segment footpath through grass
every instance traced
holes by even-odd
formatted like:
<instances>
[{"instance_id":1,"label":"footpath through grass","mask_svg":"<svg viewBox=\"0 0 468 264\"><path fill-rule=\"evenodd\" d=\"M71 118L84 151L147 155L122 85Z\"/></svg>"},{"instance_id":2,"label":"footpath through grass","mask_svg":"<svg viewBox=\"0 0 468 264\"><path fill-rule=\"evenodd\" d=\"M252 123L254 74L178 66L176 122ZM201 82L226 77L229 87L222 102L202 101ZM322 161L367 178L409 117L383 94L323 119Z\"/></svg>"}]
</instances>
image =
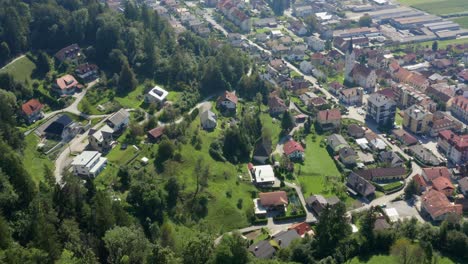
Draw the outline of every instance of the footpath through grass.
<instances>
[{"instance_id":1,"label":"footpath through grass","mask_svg":"<svg viewBox=\"0 0 468 264\"><path fill-rule=\"evenodd\" d=\"M15 80L20 81L26 81L26 80L30 81L32 78L33 71L36 69L36 65L26 56L25 56L20 59L9 65L0 70L0 73L7 73L11 74L14 78Z\"/></svg>"}]
</instances>

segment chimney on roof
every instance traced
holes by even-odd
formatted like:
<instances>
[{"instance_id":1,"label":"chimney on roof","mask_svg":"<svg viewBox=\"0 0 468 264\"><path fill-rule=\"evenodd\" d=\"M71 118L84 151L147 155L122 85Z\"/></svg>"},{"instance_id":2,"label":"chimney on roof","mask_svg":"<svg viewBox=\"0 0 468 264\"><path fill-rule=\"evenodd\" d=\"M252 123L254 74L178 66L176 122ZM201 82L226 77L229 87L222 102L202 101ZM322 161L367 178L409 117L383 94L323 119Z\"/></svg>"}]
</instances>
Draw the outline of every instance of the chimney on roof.
<instances>
[{"instance_id":1,"label":"chimney on roof","mask_svg":"<svg viewBox=\"0 0 468 264\"><path fill-rule=\"evenodd\" d=\"M278 239L278 244L281 245L282 241L281 239Z\"/></svg>"}]
</instances>

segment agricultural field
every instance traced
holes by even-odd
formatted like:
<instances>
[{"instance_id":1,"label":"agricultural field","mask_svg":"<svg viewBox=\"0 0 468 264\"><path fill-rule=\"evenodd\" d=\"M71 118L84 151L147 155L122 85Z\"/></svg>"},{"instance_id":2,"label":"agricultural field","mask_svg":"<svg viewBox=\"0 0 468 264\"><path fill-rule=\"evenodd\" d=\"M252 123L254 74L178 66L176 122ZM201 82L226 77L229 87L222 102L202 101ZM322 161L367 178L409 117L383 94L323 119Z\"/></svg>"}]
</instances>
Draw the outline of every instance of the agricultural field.
<instances>
[{"instance_id":1,"label":"agricultural field","mask_svg":"<svg viewBox=\"0 0 468 264\"><path fill-rule=\"evenodd\" d=\"M441 15L445 15L455 13L460 13L468 11L468 6L466 0L399 0L400 3L411 6L418 9L425 11L432 14Z\"/></svg>"},{"instance_id":2,"label":"agricultural field","mask_svg":"<svg viewBox=\"0 0 468 264\"><path fill-rule=\"evenodd\" d=\"M452 17L453 22L457 23L462 27L466 29L468 29L468 16L463 16L465 17L453 18Z\"/></svg>"}]
</instances>

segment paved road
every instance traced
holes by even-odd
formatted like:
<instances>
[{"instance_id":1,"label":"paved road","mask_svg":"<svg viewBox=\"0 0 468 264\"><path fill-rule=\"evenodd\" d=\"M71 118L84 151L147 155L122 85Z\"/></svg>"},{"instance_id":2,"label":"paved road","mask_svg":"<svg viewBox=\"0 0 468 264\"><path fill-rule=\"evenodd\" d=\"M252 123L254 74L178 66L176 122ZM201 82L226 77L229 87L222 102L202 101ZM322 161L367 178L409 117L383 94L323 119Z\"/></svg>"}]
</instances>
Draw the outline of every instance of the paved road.
<instances>
[{"instance_id":1,"label":"paved road","mask_svg":"<svg viewBox=\"0 0 468 264\"><path fill-rule=\"evenodd\" d=\"M69 142L66 144L67 146L59 155L55 161L55 166L54 175L57 183L63 186L62 177L63 170L67 168L70 164L72 160L70 156L72 152L82 152L87 144L87 139L88 135L87 131L82 134L80 134L75 137ZM106 118L97 123L93 128L95 129L99 128L107 119Z\"/></svg>"}]
</instances>

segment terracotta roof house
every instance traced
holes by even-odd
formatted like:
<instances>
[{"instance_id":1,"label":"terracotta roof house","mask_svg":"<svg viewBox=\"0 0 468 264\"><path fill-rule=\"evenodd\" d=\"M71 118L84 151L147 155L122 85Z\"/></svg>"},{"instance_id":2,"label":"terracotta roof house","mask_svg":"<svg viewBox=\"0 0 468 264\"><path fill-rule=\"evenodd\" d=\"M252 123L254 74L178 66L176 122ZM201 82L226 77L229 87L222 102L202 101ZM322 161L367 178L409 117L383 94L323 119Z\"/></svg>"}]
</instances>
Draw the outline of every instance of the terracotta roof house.
<instances>
[{"instance_id":1,"label":"terracotta roof house","mask_svg":"<svg viewBox=\"0 0 468 264\"><path fill-rule=\"evenodd\" d=\"M302 237L306 234L310 234L312 230L309 224L305 222L301 222L303 223L299 223L291 225L288 229L290 230L294 229L296 231L298 235Z\"/></svg>"},{"instance_id":2,"label":"terracotta roof house","mask_svg":"<svg viewBox=\"0 0 468 264\"><path fill-rule=\"evenodd\" d=\"M353 88L343 89L338 92L338 97L341 102L347 105L358 105L358 106L362 104L363 96L364 92L362 88L360 87L355 87Z\"/></svg>"},{"instance_id":3,"label":"terracotta roof house","mask_svg":"<svg viewBox=\"0 0 468 264\"><path fill-rule=\"evenodd\" d=\"M448 197L449 197L453 196L455 189L455 188L449 179L448 179L444 177L438 177L433 180L432 181L432 187L436 190L444 194Z\"/></svg>"},{"instance_id":4,"label":"terracotta roof house","mask_svg":"<svg viewBox=\"0 0 468 264\"><path fill-rule=\"evenodd\" d=\"M54 90L60 94L58 95L64 96L68 96L73 94L78 90L76 89L81 89L82 87L78 82L72 75L68 74L56 79L55 83L53 85Z\"/></svg>"},{"instance_id":5,"label":"terracotta roof house","mask_svg":"<svg viewBox=\"0 0 468 264\"><path fill-rule=\"evenodd\" d=\"M303 159L304 157L304 149L301 144L292 139L288 141L283 145L283 150L285 155L289 157L291 159Z\"/></svg>"},{"instance_id":6,"label":"terracotta roof house","mask_svg":"<svg viewBox=\"0 0 468 264\"><path fill-rule=\"evenodd\" d=\"M347 131L348 135L354 138L360 138L364 137L365 133L365 130L360 126L356 124L351 124L347 127Z\"/></svg>"},{"instance_id":7,"label":"terracotta roof house","mask_svg":"<svg viewBox=\"0 0 468 264\"><path fill-rule=\"evenodd\" d=\"M158 142L161 138L164 133L164 127L160 126L162 127L157 127L152 129L148 131L148 138L150 141L151 142Z\"/></svg>"},{"instance_id":8,"label":"terracotta roof house","mask_svg":"<svg viewBox=\"0 0 468 264\"><path fill-rule=\"evenodd\" d=\"M422 193L422 192L426 191L426 190L429 185L426 181L422 175L418 174L416 174L413 178L417 184L419 189L418 193Z\"/></svg>"},{"instance_id":9,"label":"terracotta roof house","mask_svg":"<svg viewBox=\"0 0 468 264\"><path fill-rule=\"evenodd\" d=\"M279 96L275 95L271 95L269 98L268 103L270 115L275 116L282 114L288 109L286 105L282 99Z\"/></svg>"},{"instance_id":10,"label":"terracotta roof house","mask_svg":"<svg viewBox=\"0 0 468 264\"><path fill-rule=\"evenodd\" d=\"M337 95L339 91L345 88L344 85L341 84L335 81L333 82L329 84L328 83L329 90L332 94Z\"/></svg>"},{"instance_id":11,"label":"terracotta roof house","mask_svg":"<svg viewBox=\"0 0 468 264\"><path fill-rule=\"evenodd\" d=\"M276 250L271 244L269 240L263 240L251 245L248 250L257 258L264 259L268 259L272 258L275 254Z\"/></svg>"},{"instance_id":12,"label":"terracotta roof house","mask_svg":"<svg viewBox=\"0 0 468 264\"><path fill-rule=\"evenodd\" d=\"M364 170L355 171L355 173L367 180L372 181L391 181L404 179L406 175L406 169L403 167L397 167L393 168L376 168Z\"/></svg>"},{"instance_id":13,"label":"terracotta roof house","mask_svg":"<svg viewBox=\"0 0 468 264\"><path fill-rule=\"evenodd\" d=\"M437 145L442 151L449 160L455 164L462 164L468 161L468 135L462 135L460 136L456 134L449 130L444 130L439 133L439 139Z\"/></svg>"},{"instance_id":14,"label":"terracotta roof house","mask_svg":"<svg viewBox=\"0 0 468 264\"><path fill-rule=\"evenodd\" d=\"M318 112L317 117L317 121L321 128L325 131L332 130L338 128L341 124L341 113L339 109L332 109L328 110L323 110Z\"/></svg>"},{"instance_id":15,"label":"terracotta roof house","mask_svg":"<svg viewBox=\"0 0 468 264\"><path fill-rule=\"evenodd\" d=\"M418 143L418 140L413 136L402 129L396 129L392 131L392 134L402 143L407 146L413 145Z\"/></svg>"},{"instance_id":16,"label":"terracotta roof house","mask_svg":"<svg viewBox=\"0 0 468 264\"><path fill-rule=\"evenodd\" d=\"M267 192L263 193L263 192L259 194L260 203L263 207L271 210L278 209L280 209L279 208L284 210L284 207L288 204L288 200L287 193L284 191L276 191L274 192Z\"/></svg>"},{"instance_id":17,"label":"terracotta roof house","mask_svg":"<svg viewBox=\"0 0 468 264\"><path fill-rule=\"evenodd\" d=\"M424 193L421 198L422 202L421 203L421 211L429 216L433 222L434 221L439 222L445 220L450 214L454 214L460 216L461 216L462 212L462 205L458 204L456 205L451 203L446 196L442 193L434 189L430 189L430 190Z\"/></svg>"},{"instance_id":18,"label":"terracotta roof house","mask_svg":"<svg viewBox=\"0 0 468 264\"><path fill-rule=\"evenodd\" d=\"M238 98L234 92L225 91L224 94L217 99L217 107L223 109L223 110L236 111L237 104L238 102Z\"/></svg>"},{"instance_id":19,"label":"terracotta roof house","mask_svg":"<svg viewBox=\"0 0 468 264\"><path fill-rule=\"evenodd\" d=\"M23 104L22 105L21 110L22 108L22 113L28 123L33 123L43 117L42 110L44 106L36 99L30 99L30 100Z\"/></svg>"},{"instance_id":20,"label":"terracotta roof house","mask_svg":"<svg viewBox=\"0 0 468 264\"><path fill-rule=\"evenodd\" d=\"M452 101L450 109L451 113L465 123L465 124L468 123L468 99L463 96L456 96Z\"/></svg>"},{"instance_id":21,"label":"terracotta roof house","mask_svg":"<svg viewBox=\"0 0 468 264\"><path fill-rule=\"evenodd\" d=\"M366 198L373 196L375 193L375 188L372 184L362 177L357 174L353 172L351 172L347 179L347 185L350 189L350 191L354 192L355 195L360 195Z\"/></svg>"},{"instance_id":22,"label":"terracotta roof house","mask_svg":"<svg viewBox=\"0 0 468 264\"><path fill-rule=\"evenodd\" d=\"M314 97L309 100L309 106L314 107L314 108L322 106L327 104L328 102L324 99L321 97Z\"/></svg>"},{"instance_id":23,"label":"terracotta roof house","mask_svg":"<svg viewBox=\"0 0 468 264\"><path fill-rule=\"evenodd\" d=\"M434 167L426 168L422 168L422 175L427 182L431 182L435 179L439 177L444 177L450 180L451 174L447 167L441 167L443 166L439 167Z\"/></svg>"},{"instance_id":24,"label":"terracotta roof house","mask_svg":"<svg viewBox=\"0 0 468 264\"><path fill-rule=\"evenodd\" d=\"M468 177L465 177L461 179L458 182L458 186L459 190L465 197L468 196Z\"/></svg>"},{"instance_id":25,"label":"terracotta roof house","mask_svg":"<svg viewBox=\"0 0 468 264\"><path fill-rule=\"evenodd\" d=\"M82 56L80 46L79 48L78 44L72 44L69 46L65 47L60 50L55 54L55 58L57 58L60 62L69 61L75 62L76 61Z\"/></svg>"},{"instance_id":26,"label":"terracotta roof house","mask_svg":"<svg viewBox=\"0 0 468 264\"><path fill-rule=\"evenodd\" d=\"M337 197L333 196L333 197L326 198L321 195L313 195L306 198L306 203L307 207L318 215L320 214L323 209L327 206L332 206L340 202L340 201Z\"/></svg>"},{"instance_id":27,"label":"terracotta roof house","mask_svg":"<svg viewBox=\"0 0 468 264\"><path fill-rule=\"evenodd\" d=\"M463 127L463 125L458 121L453 118L448 116L442 113L442 117L438 118L437 118L435 113L432 123L432 126L430 130L430 135L434 137L438 136L440 132L444 131L445 130L460 131Z\"/></svg>"}]
</instances>

